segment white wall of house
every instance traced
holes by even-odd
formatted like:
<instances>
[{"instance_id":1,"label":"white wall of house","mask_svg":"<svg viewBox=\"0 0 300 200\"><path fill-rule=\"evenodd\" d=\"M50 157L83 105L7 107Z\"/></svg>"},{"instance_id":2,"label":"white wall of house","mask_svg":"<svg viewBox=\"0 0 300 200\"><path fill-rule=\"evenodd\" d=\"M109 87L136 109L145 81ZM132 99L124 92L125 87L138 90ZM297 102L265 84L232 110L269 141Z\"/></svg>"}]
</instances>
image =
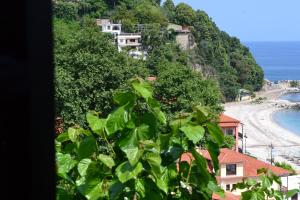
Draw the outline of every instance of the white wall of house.
<instances>
[{"instance_id":1,"label":"white wall of house","mask_svg":"<svg viewBox=\"0 0 300 200\"><path fill-rule=\"evenodd\" d=\"M140 39L141 39L141 35L139 34L122 34L117 36L117 41L119 48L128 47L137 47L141 46Z\"/></svg>"},{"instance_id":2,"label":"white wall of house","mask_svg":"<svg viewBox=\"0 0 300 200\"><path fill-rule=\"evenodd\" d=\"M109 33L116 35L119 35L121 32L122 25L120 24L103 24L101 25L102 27L102 32Z\"/></svg>"},{"instance_id":3,"label":"white wall of house","mask_svg":"<svg viewBox=\"0 0 300 200\"><path fill-rule=\"evenodd\" d=\"M287 187L288 190L299 189L300 187L300 175L292 175L294 176L282 177L281 176L282 186ZM290 200L300 200L300 193L298 193L297 197L287 199Z\"/></svg>"}]
</instances>

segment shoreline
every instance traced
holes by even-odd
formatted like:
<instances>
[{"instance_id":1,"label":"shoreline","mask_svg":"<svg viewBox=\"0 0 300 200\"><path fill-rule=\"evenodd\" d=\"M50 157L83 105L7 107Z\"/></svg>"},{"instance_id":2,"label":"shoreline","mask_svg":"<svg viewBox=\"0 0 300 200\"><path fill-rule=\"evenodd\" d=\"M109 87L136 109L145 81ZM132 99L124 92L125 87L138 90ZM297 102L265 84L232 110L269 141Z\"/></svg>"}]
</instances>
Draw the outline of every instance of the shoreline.
<instances>
[{"instance_id":1,"label":"shoreline","mask_svg":"<svg viewBox=\"0 0 300 200\"><path fill-rule=\"evenodd\" d=\"M246 140L246 153L249 153L259 159L270 162L271 154L271 145L273 146L272 153L275 162L281 162L283 161L292 165L296 170L300 170L300 161L298 165L298 155L300 157L300 151L297 150L300 148L300 135L289 130L279 125L273 118L274 113L289 106L297 104L284 100L279 99L280 96L288 92L288 86L284 84L280 84L279 87L267 88L257 93L257 97L268 98L261 103L257 104L252 103L252 100L237 102L226 103L224 106L226 114L239 120L244 124L243 129L248 138Z\"/></svg>"}]
</instances>

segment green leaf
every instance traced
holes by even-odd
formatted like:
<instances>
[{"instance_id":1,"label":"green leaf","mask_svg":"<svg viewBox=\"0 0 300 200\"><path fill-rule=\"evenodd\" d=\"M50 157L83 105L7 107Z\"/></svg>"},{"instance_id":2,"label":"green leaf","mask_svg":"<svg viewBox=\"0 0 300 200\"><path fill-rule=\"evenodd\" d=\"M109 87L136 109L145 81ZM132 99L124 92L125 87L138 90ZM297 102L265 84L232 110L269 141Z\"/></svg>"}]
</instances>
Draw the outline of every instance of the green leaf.
<instances>
[{"instance_id":1,"label":"green leaf","mask_svg":"<svg viewBox=\"0 0 300 200\"><path fill-rule=\"evenodd\" d=\"M135 189L139 196L140 196L140 200L141 199L145 198L146 194L146 189L144 183L145 182L144 179L137 179L136 183L135 184Z\"/></svg>"},{"instance_id":2,"label":"green leaf","mask_svg":"<svg viewBox=\"0 0 300 200\"><path fill-rule=\"evenodd\" d=\"M194 149L192 149L192 152L191 152L195 160L195 162L198 168L199 168L198 173L200 174L196 176L201 177L201 183L205 185L207 185L210 180L210 175L207 169L207 164L206 159L202 156Z\"/></svg>"},{"instance_id":3,"label":"green leaf","mask_svg":"<svg viewBox=\"0 0 300 200\"><path fill-rule=\"evenodd\" d=\"M134 87L135 91L137 91L139 95L143 97L143 98L147 100L148 98L152 97L153 94L151 85L148 83L140 79L138 80L134 80L132 83L133 89Z\"/></svg>"},{"instance_id":4,"label":"green leaf","mask_svg":"<svg viewBox=\"0 0 300 200\"><path fill-rule=\"evenodd\" d=\"M207 144L207 148L210 155L212 159L215 172L216 172L216 174L219 169L219 162L218 157L220 153L220 150L218 144L215 143L211 141L208 141Z\"/></svg>"},{"instance_id":5,"label":"green leaf","mask_svg":"<svg viewBox=\"0 0 300 200\"><path fill-rule=\"evenodd\" d=\"M95 152L96 148L96 141L94 137L92 136L88 136L90 137L86 137L79 143L78 154L79 158L81 159L86 158L90 156Z\"/></svg>"},{"instance_id":6,"label":"green leaf","mask_svg":"<svg viewBox=\"0 0 300 200\"><path fill-rule=\"evenodd\" d=\"M65 174L67 173L77 165L77 161L72 159L70 154L56 153L56 161L58 169L58 174Z\"/></svg>"},{"instance_id":7,"label":"green leaf","mask_svg":"<svg viewBox=\"0 0 300 200\"><path fill-rule=\"evenodd\" d=\"M102 133L105 127L106 121L105 119L101 119L97 116L94 115L94 113L90 112L88 114L87 112L86 118L89 124L89 126L93 132L98 134L99 136Z\"/></svg>"},{"instance_id":8,"label":"green leaf","mask_svg":"<svg viewBox=\"0 0 300 200\"><path fill-rule=\"evenodd\" d=\"M63 142L71 140L70 139L68 133L69 132L65 132L60 134L59 135L56 139L57 141L62 143Z\"/></svg>"},{"instance_id":9,"label":"green leaf","mask_svg":"<svg viewBox=\"0 0 300 200\"><path fill-rule=\"evenodd\" d=\"M110 187L109 190L109 198L110 200L114 200L119 199L119 196L122 192L125 187L118 179L117 181L113 182Z\"/></svg>"},{"instance_id":10,"label":"green leaf","mask_svg":"<svg viewBox=\"0 0 300 200\"><path fill-rule=\"evenodd\" d=\"M55 148L56 152L61 152L61 142L58 142L56 139L55 142Z\"/></svg>"},{"instance_id":11,"label":"green leaf","mask_svg":"<svg viewBox=\"0 0 300 200\"><path fill-rule=\"evenodd\" d=\"M205 129L201 126L187 125L185 126L180 128L181 131L185 133L185 134L188 138L189 140L193 141L194 145L195 144L200 141L203 137L205 132Z\"/></svg>"},{"instance_id":12,"label":"green leaf","mask_svg":"<svg viewBox=\"0 0 300 200\"><path fill-rule=\"evenodd\" d=\"M184 126L189 122L191 121L192 117L192 115L188 115L183 113L179 113L181 114L178 114L174 120L169 123L170 127L171 127L173 132L175 132L180 128Z\"/></svg>"},{"instance_id":13,"label":"green leaf","mask_svg":"<svg viewBox=\"0 0 300 200\"><path fill-rule=\"evenodd\" d=\"M126 124L129 120L128 112L126 111L124 106L123 106L121 107L120 107L111 114L108 117L106 123L106 131L108 135L112 135L113 134L119 130L122 130L125 126Z\"/></svg>"},{"instance_id":14,"label":"green leaf","mask_svg":"<svg viewBox=\"0 0 300 200\"><path fill-rule=\"evenodd\" d=\"M68 129L68 135L69 139L73 142L76 142L80 134L80 132L78 131L79 130L71 127Z\"/></svg>"},{"instance_id":15,"label":"green leaf","mask_svg":"<svg viewBox=\"0 0 300 200\"><path fill-rule=\"evenodd\" d=\"M208 189L209 189L214 193L218 195L222 198L223 198L225 197L224 190L214 182L213 181L209 181L208 185Z\"/></svg>"},{"instance_id":16,"label":"green leaf","mask_svg":"<svg viewBox=\"0 0 300 200\"><path fill-rule=\"evenodd\" d=\"M164 113L159 109L155 108L157 109L154 109L155 114L158 119L162 124L166 124L166 117Z\"/></svg>"},{"instance_id":17,"label":"green leaf","mask_svg":"<svg viewBox=\"0 0 300 200\"><path fill-rule=\"evenodd\" d=\"M115 166L115 163L113 159L109 156L103 154L99 154L98 159L102 162L108 167L111 168Z\"/></svg>"},{"instance_id":18,"label":"green leaf","mask_svg":"<svg viewBox=\"0 0 300 200\"><path fill-rule=\"evenodd\" d=\"M196 116L196 118L198 122L198 123L202 124L208 120L208 113L206 109L205 108L205 107L199 105L194 107L193 106L193 110Z\"/></svg>"},{"instance_id":19,"label":"green leaf","mask_svg":"<svg viewBox=\"0 0 300 200\"><path fill-rule=\"evenodd\" d=\"M217 124L210 123L206 123L206 126L210 135L214 141L215 142L220 146L223 144L224 140L224 135L220 128Z\"/></svg>"},{"instance_id":20,"label":"green leaf","mask_svg":"<svg viewBox=\"0 0 300 200\"><path fill-rule=\"evenodd\" d=\"M260 177L262 184L262 188L266 188L266 189L272 186L272 182L268 179L270 178L266 176L262 176Z\"/></svg>"},{"instance_id":21,"label":"green leaf","mask_svg":"<svg viewBox=\"0 0 300 200\"><path fill-rule=\"evenodd\" d=\"M119 179L121 183L124 183L133 178L135 178L139 175L138 174L142 172L143 168L142 164L141 163L137 163L135 166L131 166L129 162L128 161L119 165L116 169L116 174Z\"/></svg>"},{"instance_id":22,"label":"green leaf","mask_svg":"<svg viewBox=\"0 0 300 200\"><path fill-rule=\"evenodd\" d=\"M58 186L57 185L56 192L56 200L72 200L74 199L72 194L62 187Z\"/></svg>"},{"instance_id":23,"label":"green leaf","mask_svg":"<svg viewBox=\"0 0 300 200\"><path fill-rule=\"evenodd\" d=\"M166 194L168 194L168 188L169 190L168 184L169 180L168 173L168 169L166 168L162 170L162 175L160 177L156 177L156 183L159 189L160 189Z\"/></svg>"},{"instance_id":24,"label":"green leaf","mask_svg":"<svg viewBox=\"0 0 300 200\"><path fill-rule=\"evenodd\" d=\"M145 124L141 124L139 127L138 126L136 131L137 131L138 138L141 140L145 140L152 139L153 136L150 131L149 125Z\"/></svg>"},{"instance_id":25,"label":"green leaf","mask_svg":"<svg viewBox=\"0 0 300 200\"><path fill-rule=\"evenodd\" d=\"M156 153L147 153L145 156L145 160L147 160L147 161L151 167L156 177L160 177L161 175L161 159L160 154Z\"/></svg>"},{"instance_id":26,"label":"green leaf","mask_svg":"<svg viewBox=\"0 0 300 200\"><path fill-rule=\"evenodd\" d=\"M136 95L131 92L119 92L115 94L113 98L115 102L121 106L128 104L133 105L135 103L136 99Z\"/></svg>"},{"instance_id":27,"label":"green leaf","mask_svg":"<svg viewBox=\"0 0 300 200\"><path fill-rule=\"evenodd\" d=\"M179 158L184 151L182 147L180 146L170 146L169 149L162 154L162 160L163 164L161 165L165 166L171 164L176 160L179 159Z\"/></svg>"},{"instance_id":28,"label":"green leaf","mask_svg":"<svg viewBox=\"0 0 300 200\"><path fill-rule=\"evenodd\" d=\"M91 159L82 159L78 164L77 168L79 173L82 177L86 175L87 170L92 161Z\"/></svg>"},{"instance_id":29,"label":"green leaf","mask_svg":"<svg viewBox=\"0 0 300 200\"><path fill-rule=\"evenodd\" d=\"M127 136L123 139L121 141L119 144L119 146L121 149L126 155L128 159L128 160L132 166L136 164L138 162L141 155L141 153L138 147L138 143L136 130L133 130L129 132Z\"/></svg>"},{"instance_id":30,"label":"green leaf","mask_svg":"<svg viewBox=\"0 0 300 200\"><path fill-rule=\"evenodd\" d=\"M299 192L299 189L292 189L294 190L289 190L286 195L286 198L289 198L293 196Z\"/></svg>"},{"instance_id":31,"label":"green leaf","mask_svg":"<svg viewBox=\"0 0 300 200\"><path fill-rule=\"evenodd\" d=\"M77 181L76 181L78 188L78 189L82 195L83 195L89 200L98 200L99 198L104 196L104 192L102 189L103 182L99 179L95 178L96 179L88 179L82 178L81 180Z\"/></svg>"}]
</instances>

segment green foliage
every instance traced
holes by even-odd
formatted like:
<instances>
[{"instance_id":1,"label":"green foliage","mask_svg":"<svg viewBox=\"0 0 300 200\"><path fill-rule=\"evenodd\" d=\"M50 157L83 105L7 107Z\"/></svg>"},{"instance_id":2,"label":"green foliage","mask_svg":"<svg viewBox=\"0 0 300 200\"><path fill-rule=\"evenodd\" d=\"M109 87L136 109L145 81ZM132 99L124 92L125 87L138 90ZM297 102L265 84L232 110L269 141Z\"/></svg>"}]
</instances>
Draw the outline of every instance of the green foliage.
<instances>
[{"instance_id":1,"label":"green foliage","mask_svg":"<svg viewBox=\"0 0 300 200\"><path fill-rule=\"evenodd\" d=\"M173 1L171 0L168 0L164 1L164 2L162 7L164 12L169 20L170 21L174 21L175 15L175 5Z\"/></svg>"},{"instance_id":2,"label":"green foliage","mask_svg":"<svg viewBox=\"0 0 300 200\"><path fill-rule=\"evenodd\" d=\"M224 143L222 147L225 148L231 149L235 146L236 142L234 137L229 135L225 135L224 138Z\"/></svg>"},{"instance_id":3,"label":"green foliage","mask_svg":"<svg viewBox=\"0 0 300 200\"><path fill-rule=\"evenodd\" d=\"M84 114L89 110L97 110L104 114L107 114L114 109L112 97L116 90L120 88L130 78L137 74L147 76L147 70L141 66L140 62L118 52L117 49L113 44L110 36L105 34L100 33L96 27L88 26L80 27L79 23L67 23L60 21L56 21L54 25L55 43L55 63L56 67L55 76L55 89L56 109L57 115L62 116L67 125L75 122L84 125Z\"/></svg>"},{"instance_id":4,"label":"green foliage","mask_svg":"<svg viewBox=\"0 0 300 200\"><path fill-rule=\"evenodd\" d=\"M176 6L175 11L175 22L181 25L192 25L194 21L196 16L195 12L192 8L192 7L184 3L180 3Z\"/></svg>"},{"instance_id":5,"label":"green foliage","mask_svg":"<svg viewBox=\"0 0 300 200\"><path fill-rule=\"evenodd\" d=\"M214 161L214 169L217 174L219 168L217 160L220 146L223 142L223 135L217 124L212 123L205 108L199 106L195 108L193 112L178 116L173 120L167 122L158 102L152 96L153 92L149 83L139 78L129 80L130 87L125 91L120 91L113 96L119 106L105 118L100 118L96 112L91 112L86 115L89 126L87 130L78 127L70 127L68 132L60 135L56 138L57 150L56 158L57 162L57 199L125 199L204 199L211 200L213 192L223 195L221 188L216 184L215 175L208 171L207 161L195 150L196 144L204 139L214 146L214 150L209 150L210 154ZM187 166L185 162L180 162L183 152L192 155L196 159Z\"/></svg>"},{"instance_id":6,"label":"green foliage","mask_svg":"<svg viewBox=\"0 0 300 200\"><path fill-rule=\"evenodd\" d=\"M298 87L299 85L298 81L291 81L290 83L290 87Z\"/></svg>"},{"instance_id":7,"label":"green foliage","mask_svg":"<svg viewBox=\"0 0 300 200\"><path fill-rule=\"evenodd\" d=\"M289 164L284 162L275 162L275 166L280 167L284 169L288 170L293 174L295 175L296 173L295 169Z\"/></svg>"},{"instance_id":8,"label":"green foliage","mask_svg":"<svg viewBox=\"0 0 300 200\"><path fill-rule=\"evenodd\" d=\"M252 91L256 91L262 88L264 75L262 69L257 64L249 51L249 49L242 45L238 39L230 36L224 32L220 31L216 25L204 11L196 11L195 18L193 22L193 26L192 31L198 45L198 47L193 49L192 52L191 63L195 66L201 66L201 70L208 76L213 77L217 77L225 101L230 101L235 100L239 89L247 87Z\"/></svg>"},{"instance_id":9,"label":"green foliage","mask_svg":"<svg viewBox=\"0 0 300 200\"><path fill-rule=\"evenodd\" d=\"M284 193L271 187L274 183L281 187L282 185L280 178L278 177L273 173L269 170L262 168L264 169L259 169L257 173L261 175L258 180L251 179L247 179L242 182L235 185L234 186L232 190L238 189L247 190L243 192L242 193L242 199L245 200L264 200L269 198L273 198L277 200L284 200L289 198L299 192L299 190L297 189L288 191L287 193Z\"/></svg>"},{"instance_id":10,"label":"green foliage","mask_svg":"<svg viewBox=\"0 0 300 200\"><path fill-rule=\"evenodd\" d=\"M77 4L73 2L63 1L58 1L53 4L53 11L54 17L67 20L76 20L78 17L78 8Z\"/></svg>"},{"instance_id":11,"label":"green foliage","mask_svg":"<svg viewBox=\"0 0 300 200\"><path fill-rule=\"evenodd\" d=\"M57 0L59 1L54 1L53 6L54 17L59 18L57 19L74 20L81 18L79 17L87 16L97 18L103 15L108 8L108 5L103 1L105 0L84 0L80 1L62 0Z\"/></svg>"}]
</instances>

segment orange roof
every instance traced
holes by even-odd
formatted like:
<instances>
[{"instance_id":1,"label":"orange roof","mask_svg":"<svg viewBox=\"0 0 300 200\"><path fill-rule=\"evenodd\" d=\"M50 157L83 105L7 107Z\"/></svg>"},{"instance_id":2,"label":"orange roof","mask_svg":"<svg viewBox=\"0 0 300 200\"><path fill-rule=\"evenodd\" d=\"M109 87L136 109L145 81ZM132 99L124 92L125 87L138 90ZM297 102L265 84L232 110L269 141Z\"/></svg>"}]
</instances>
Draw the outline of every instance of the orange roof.
<instances>
[{"instance_id":1,"label":"orange roof","mask_svg":"<svg viewBox=\"0 0 300 200\"><path fill-rule=\"evenodd\" d=\"M219 125L222 127L235 127L239 125L240 123L240 121L231 117L228 116L224 114L221 114L220 117Z\"/></svg>"},{"instance_id":2,"label":"orange roof","mask_svg":"<svg viewBox=\"0 0 300 200\"><path fill-rule=\"evenodd\" d=\"M244 177L258 177L257 170L261 168L265 168L270 170L278 176L280 176L289 175L291 172L282 168L278 167L272 165L256 159L250 156L249 156L235 151L228 149L225 148L221 149L220 154L218 158L220 164L235 163L243 163L244 171ZM201 150L201 153L206 159L211 160L211 158L208 151L206 150Z\"/></svg>"},{"instance_id":3,"label":"orange roof","mask_svg":"<svg viewBox=\"0 0 300 200\"><path fill-rule=\"evenodd\" d=\"M227 192L225 192L225 198L221 198L219 195L215 194L213 194L212 199L215 200L240 200L240 196L237 196L231 193Z\"/></svg>"}]
</instances>

